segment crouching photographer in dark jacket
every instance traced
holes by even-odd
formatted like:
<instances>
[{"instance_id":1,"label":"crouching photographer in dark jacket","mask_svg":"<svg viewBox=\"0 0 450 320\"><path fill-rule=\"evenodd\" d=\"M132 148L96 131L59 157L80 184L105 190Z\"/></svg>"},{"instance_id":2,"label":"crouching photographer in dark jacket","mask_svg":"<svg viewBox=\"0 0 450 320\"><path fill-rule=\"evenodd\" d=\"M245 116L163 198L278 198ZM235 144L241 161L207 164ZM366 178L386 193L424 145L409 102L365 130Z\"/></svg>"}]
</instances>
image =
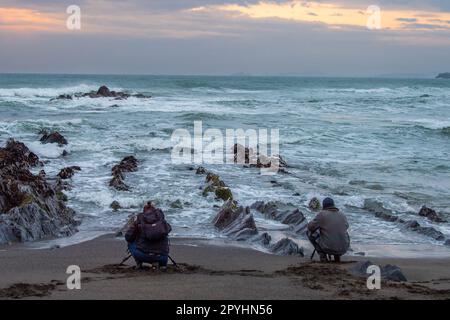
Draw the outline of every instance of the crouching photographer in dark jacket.
<instances>
[{"instance_id":1,"label":"crouching photographer in dark jacket","mask_svg":"<svg viewBox=\"0 0 450 320\"><path fill-rule=\"evenodd\" d=\"M128 243L128 249L135 260L138 267L141 268L143 263L158 263L160 267L165 268L167 264L169 252L169 242L168 235L171 231L171 226L166 222L165 217L162 211L154 206L150 201L144 207L143 212L138 215L135 221L128 230L125 235L125 238Z\"/></svg>"}]
</instances>

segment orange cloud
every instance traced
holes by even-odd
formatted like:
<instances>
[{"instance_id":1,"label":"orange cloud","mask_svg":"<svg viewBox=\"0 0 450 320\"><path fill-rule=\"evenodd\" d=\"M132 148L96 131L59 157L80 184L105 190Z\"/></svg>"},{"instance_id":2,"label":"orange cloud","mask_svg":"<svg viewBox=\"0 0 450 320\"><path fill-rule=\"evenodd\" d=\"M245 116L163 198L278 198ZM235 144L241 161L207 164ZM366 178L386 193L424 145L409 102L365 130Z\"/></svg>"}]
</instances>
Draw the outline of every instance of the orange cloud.
<instances>
[{"instance_id":1,"label":"orange cloud","mask_svg":"<svg viewBox=\"0 0 450 320\"><path fill-rule=\"evenodd\" d=\"M343 26L366 27L368 18L370 14L365 7L345 7L341 5L320 2L308 2L296 0L281 2L261 1L255 4L242 5L238 4L228 4L211 7L213 10L217 10L234 13L243 16L254 19L275 18L293 21L303 22L322 23L334 27ZM450 13L403 10L399 9L395 10L390 9L384 10L381 7L381 27L385 29L400 30L416 30L420 29L433 30L450 30Z\"/></svg>"},{"instance_id":2,"label":"orange cloud","mask_svg":"<svg viewBox=\"0 0 450 320\"><path fill-rule=\"evenodd\" d=\"M50 14L43 14L37 11L28 9L20 8L0 8L0 30L17 31L52 31L63 26L65 26L63 18Z\"/></svg>"}]
</instances>

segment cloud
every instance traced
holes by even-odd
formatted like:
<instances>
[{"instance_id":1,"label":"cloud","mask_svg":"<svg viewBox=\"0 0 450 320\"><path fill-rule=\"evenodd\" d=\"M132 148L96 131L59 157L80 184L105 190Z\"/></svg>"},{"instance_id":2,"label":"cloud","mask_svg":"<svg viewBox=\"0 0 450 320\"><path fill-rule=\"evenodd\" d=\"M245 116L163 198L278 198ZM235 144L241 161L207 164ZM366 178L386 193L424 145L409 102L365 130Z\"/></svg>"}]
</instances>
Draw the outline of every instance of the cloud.
<instances>
[{"instance_id":1,"label":"cloud","mask_svg":"<svg viewBox=\"0 0 450 320\"><path fill-rule=\"evenodd\" d=\"M417 22L417 19L415 18L398 18L397 21L406 22Z\"/></svg>"},{"instance_id":2,"label":"cloud","mask_svg":"<svg viewBox=\"0 0 450 320\"><path fill-rule=\"evenodd\" d=\"M42 14L39 12L34 10L21 8L0 8L0 29L4 30L15 31L51 31L58 27L62 25L64 20L59 19L57 16L49 14Z\"/></svg>"},{"instance_id":3,"label":"cloud","mask_svg":"<svg viewBox=\"0 0 450 320\"><path fill-rule=\"evenodd\" d=\"M106 73L222 74L241 72L256 74L340 74L407 73L412 67L416 73L431 69L439 72L439 65L450 65L450 13L440 9L434 1L413 2L398 0L379 0L383 30L369 31L366 27L368 13L360 0L318 0L314 1L264 0L131 0L126 2L117 0L76 0L82 11L82 31L68 31L65 26L66 8L74 0L50 1L1 0L0 17L0 71Z\"/></svg>"}]
</instances>

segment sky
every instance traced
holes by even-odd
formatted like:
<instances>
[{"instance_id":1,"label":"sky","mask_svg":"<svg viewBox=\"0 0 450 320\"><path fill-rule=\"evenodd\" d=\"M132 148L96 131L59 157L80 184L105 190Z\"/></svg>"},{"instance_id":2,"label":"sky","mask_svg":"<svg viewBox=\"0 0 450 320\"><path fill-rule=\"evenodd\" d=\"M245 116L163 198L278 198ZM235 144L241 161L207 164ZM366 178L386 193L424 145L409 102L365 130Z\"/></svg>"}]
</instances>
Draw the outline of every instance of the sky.
<instances>
[{"instance_id":1,"label":"sky","mask_svg":"<svg viewBox=\"0 0 450 320\"><path fill-rule=\"evenodd\" d=\"M51 1L0 0L0 73L30 73L149 74L188 74L227 75L240 73L256 75L353 76L409 75L430 76L450 70L450 0L369 0L319 0L311 1L289 0L131 0L67 0ZM73 20L72 12L67 13L67 8L72 5L80 7L81 29L67 28L67 19ZM367 28L367 22L380 28Z\"/></svg>"}]
</instances>

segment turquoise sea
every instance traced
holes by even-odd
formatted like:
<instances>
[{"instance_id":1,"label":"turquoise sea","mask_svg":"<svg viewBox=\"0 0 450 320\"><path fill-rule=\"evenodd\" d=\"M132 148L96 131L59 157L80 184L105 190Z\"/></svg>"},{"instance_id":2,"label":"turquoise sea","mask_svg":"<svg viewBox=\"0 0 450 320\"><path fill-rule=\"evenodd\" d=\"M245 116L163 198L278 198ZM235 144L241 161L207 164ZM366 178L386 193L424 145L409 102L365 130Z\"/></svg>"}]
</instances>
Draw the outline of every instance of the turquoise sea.
<instances>
[{"instance_id":1,"label":"turquoise sea","mask_svg":"<svg viewBox=\"0 0 450 320\"><path fill-rule=\"evenodd\" d=\"M48 75L2 74L0 78L0 145L12 137L25 143L44 160L47 176L55 176L61 168L71 165L81 166L82 171L73 178L68 204L76 210L82 222L77 240L114 230L122 226L128 215L137 211L145 201L152 199L164 210L177 236L220 238L210 222L215 213L214 199L201 196L202 177L182 166L171 162L171 135L174 129L183 128L192 131L194 121L202 121L204 129L275 128L280 130L280 153L290 166L288 175L262 176L257 169L242 168L235 165L205 165L208 169L217 172L231 188L236 199L243 205L249 205L258 200L273 200L297 205L309 219L314 215L307 210L307 202L313 197L332 196L340 208L349 216L352 241L357 244L442 244L422 235L406 230L397 224L381 220L363 209L364 199L376 199L400 216L418 221L422 226L432 226L450 237L450 223L437 224L424 219L417 214L422 205L428 205L450 220L450 81L427 79L304 78L298 77L257 77ZM132 188L131 192L117 192L108 186L111 167L130 153L140 160L139 171L128 175L126 181ZM124 100L82 98L71 100L50 100L59 95L94 90L104 84L112 89L153 95L152 99L131 98ZM69 146L41 145L39 132L44 129L60 131L68 140ZM257 225L277 237L286 235L294 237L285 226L256 215ZM109 206L115 199L125 208L115 213ZM183 208L172 208L171 204L178 199L183 203ZM61 156L64 149L70 153L66 156Z\"/></svg>"}]
</instances>

